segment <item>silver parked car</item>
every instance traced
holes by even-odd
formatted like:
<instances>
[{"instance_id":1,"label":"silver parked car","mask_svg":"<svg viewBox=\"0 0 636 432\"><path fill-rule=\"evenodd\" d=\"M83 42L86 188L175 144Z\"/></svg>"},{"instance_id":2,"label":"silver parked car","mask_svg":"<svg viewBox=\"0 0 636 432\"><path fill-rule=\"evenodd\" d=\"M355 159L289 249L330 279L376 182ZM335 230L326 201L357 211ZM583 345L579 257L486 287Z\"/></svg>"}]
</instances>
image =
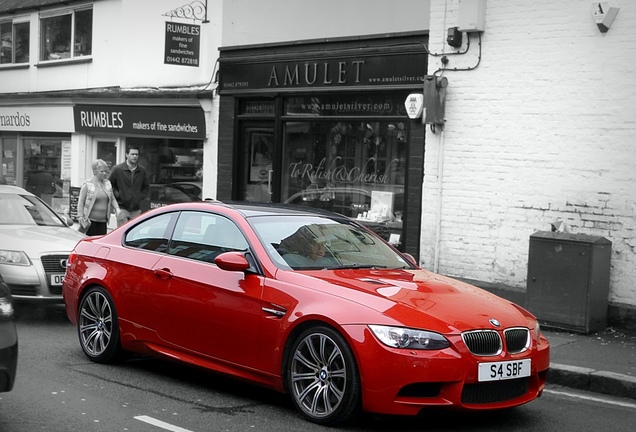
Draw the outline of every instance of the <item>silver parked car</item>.
<instances>
[{"instance_id":1,"label":"silver parked car","mask_svg":"<svg viewBox=\"0 0 636 432\"><path fill-rule=\"evenodd\" d=\"M63 219L34 194L16 186L0 185L0 274L10 289L13 299L17 301L43 301L62 302L62 283L69 254L75 245L84 235L69 226L72 221Z\"/></svg>"}]
</instances>

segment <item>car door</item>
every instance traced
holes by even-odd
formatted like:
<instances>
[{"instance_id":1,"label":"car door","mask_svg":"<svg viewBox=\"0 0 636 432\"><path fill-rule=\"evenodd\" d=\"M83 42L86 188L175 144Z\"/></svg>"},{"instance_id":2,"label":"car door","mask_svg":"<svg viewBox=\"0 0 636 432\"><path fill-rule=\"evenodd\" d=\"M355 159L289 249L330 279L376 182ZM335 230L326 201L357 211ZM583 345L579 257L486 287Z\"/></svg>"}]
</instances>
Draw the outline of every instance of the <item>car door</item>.
<instances>
[{"instance_id":1,"label":"car door","mask_svg":"<svg viewBox=\"0 0 636 432\"><path fill-rule=\"evenodd\" d=\"M263 281L262 276L221 270L214 263L214 258L223 252L247 250L248 244L244 236L235 224L223 216L204 212L182 212L175 227L168 254L162 257L154 266L155 276L168 284L167 295L161 298L162 320L156 324L159 336L170 344L208 356L252 367L257 364L257 349Z\"/></svg>"},{"instance_id":2,"label":"car door","mask_svg":"<svg viewBox=\"0 0 636 432\"><path fill-rule=\"evenodd\" d=\"M117 298L121 300L117 305L120 320L134 324L137 339L155 341L155 323L160 319L159 300L166 295L168 284L159 280L154 272L156 262L167 252L170 235L178 216L177 211L159 215L141 222L130 229L125 235L122 248L113 248L117 258L111 253L110 258L115 260L117 264L113 268L113 282L116 286Z\"/></svg>"}]
</instances>

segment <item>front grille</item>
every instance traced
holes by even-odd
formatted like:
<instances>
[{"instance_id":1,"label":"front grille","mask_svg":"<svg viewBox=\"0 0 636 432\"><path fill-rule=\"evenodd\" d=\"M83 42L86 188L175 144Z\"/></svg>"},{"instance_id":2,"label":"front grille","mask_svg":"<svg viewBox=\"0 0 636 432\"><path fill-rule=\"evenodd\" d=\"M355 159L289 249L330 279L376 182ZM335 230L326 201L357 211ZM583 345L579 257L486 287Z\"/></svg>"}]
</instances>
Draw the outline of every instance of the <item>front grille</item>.
<instances>
[{"instance_id":1,"label":"front grille","mask_svg":"<svg viewBox=\"0 0 636 432\"><path fill-rule=\"evenodd\" d=\"M62 262L66 263L68 258L68 254L64 255L50 255L42 256L41 260L44 270L47 274L50 273L63 273L66 271L66 267L62 265Z\"/></svg>"},{"instance_id":2,"label":"front grille","mask_svg":"<svg viewBox=\"0 0 636 432\"><path fill-rule=\"evenodd\" d=\"M462 403L467 404L482 404L497 403L512 400L523 395L528 392L529 386L529 378L525 378L482 383L470 384L465 385L462 392Z\"/></svg>"},{"instance_id":3,"label":"front grille","mask_svg":"<svg viewBox=\"0 0 636 432\"><path fill-rule=\"evenodd\" d=\"M498 355L502 350L502 342L499 333L493 330L479 330L462 333L462 339L472 354L482 356L491 356Z\"/></svg>"},{"instance_id":4,"label":"front grille","mask_svg":"<svg viewBox=\"0 0 636 432\"><path fill-rule=\"evenodd\" d=\"M507 350L509 353L514 354L520 353L526 350L530 345L530 331L526 328L512 328L504 330L505 341L506 339Z\"/></svg>"},{"instance_id":5,"label":"front grille","mask_svg":"<svg viewBox=\"0 0 636 432\"><path fill-rule=\"evenodd\" d=\"M62 286L51 286L51 274L61 274L65 273L66 269L66 264L68 259L68 255L47 255L41 257L41 261L46 275L48 288L51 295L62 295Z\"/></svg>"}]
</instances>

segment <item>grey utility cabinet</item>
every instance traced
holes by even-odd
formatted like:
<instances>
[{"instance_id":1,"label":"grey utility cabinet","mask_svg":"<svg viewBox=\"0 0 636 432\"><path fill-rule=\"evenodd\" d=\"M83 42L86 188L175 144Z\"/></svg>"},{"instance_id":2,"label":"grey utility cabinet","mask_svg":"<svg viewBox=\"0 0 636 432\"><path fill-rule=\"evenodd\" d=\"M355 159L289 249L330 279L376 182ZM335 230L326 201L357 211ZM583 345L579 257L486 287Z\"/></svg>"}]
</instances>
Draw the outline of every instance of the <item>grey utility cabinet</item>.
<instances>
[{"instance_id":1,"label":"grey utility cabinet","mask_svg":"<svg viewBox=\"0 0 636 432\"><path fill-rule=\"evenodd\" d=\"M611 249L611 241L603 237L596 236L545 231L539 231L530 236L526 299L526 305L529 311L536 315L540 322L549 326L587 334L605 329L607 325L607 318Z\"/></svg>"}]
</instances>

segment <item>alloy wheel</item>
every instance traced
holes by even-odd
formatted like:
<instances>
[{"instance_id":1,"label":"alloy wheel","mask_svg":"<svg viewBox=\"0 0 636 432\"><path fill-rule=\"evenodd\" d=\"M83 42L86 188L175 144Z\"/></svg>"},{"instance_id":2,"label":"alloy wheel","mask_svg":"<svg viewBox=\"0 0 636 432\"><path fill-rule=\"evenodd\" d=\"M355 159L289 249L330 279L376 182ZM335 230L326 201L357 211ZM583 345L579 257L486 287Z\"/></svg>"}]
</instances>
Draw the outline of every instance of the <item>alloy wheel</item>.
<instances>
[{"instance_id":1,"label":"alloy wheel","mask_svg":"<svg viewBox=\"0 0 636 432\"><path fill-rule=\"evenodd\" d=\"M296 347L291 362L290 384L293 396L299 407L310 417L316 419L327 417L336 411L343 400L347 389L347 367L343 353L335 341L323 333L318 332L307 335Z\"/></svg>"},{"instance_id":2,"label":"alloy wheel","mask_svg":"<svg viewBox=\"0 0 636 432\"><path fill-rule=\"evenodd\" d=\"M95 357L101 356L109 347L113 333L113 314L112 307L109 301L103 293L99 291L93 291L86 296L81 305L79 324L79 334L82 347L88 356Z\"/></svg>"}]
</instances>

